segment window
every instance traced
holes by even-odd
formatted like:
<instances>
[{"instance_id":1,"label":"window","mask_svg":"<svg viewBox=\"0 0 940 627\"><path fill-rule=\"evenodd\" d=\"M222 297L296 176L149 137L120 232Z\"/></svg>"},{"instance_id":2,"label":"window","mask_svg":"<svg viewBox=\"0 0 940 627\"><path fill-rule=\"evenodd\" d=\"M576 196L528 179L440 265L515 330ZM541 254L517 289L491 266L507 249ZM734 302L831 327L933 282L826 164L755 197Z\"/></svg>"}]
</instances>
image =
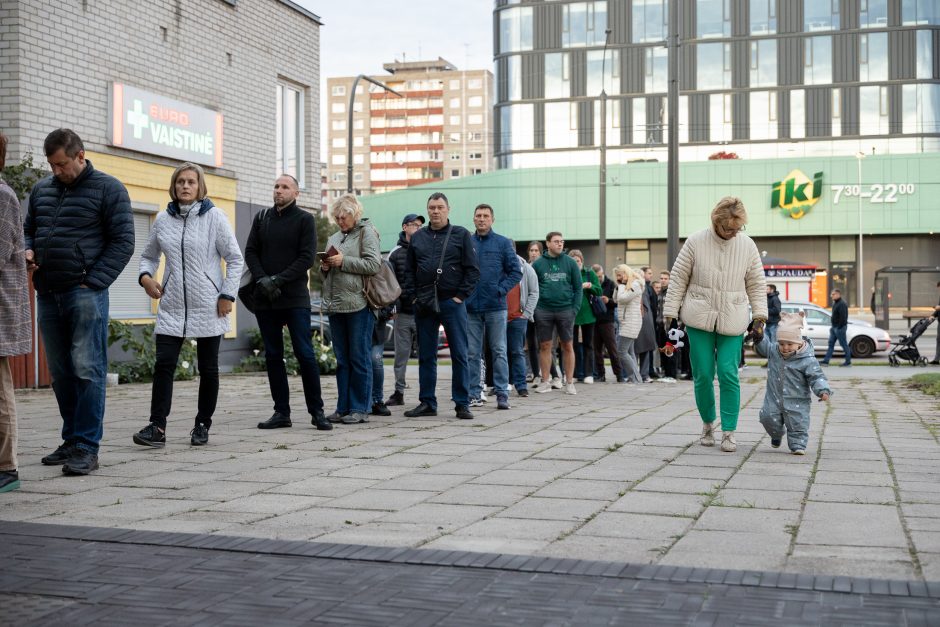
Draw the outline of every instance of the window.
<instances>
[{"instance_id":1,"label":"window","mask_svg":"<svg viewBox=\"0 0 940 627\"><path fill-rule=\"evenodd\" d=\"M777 138L777 92L763 91L750 92L750 140L764 140Z\"/></svg>"},{"instance_id":2,"label":"window","mask_svg":"<svg viewBox=\"0 0 940 627\"><path fill-rule=\"evenodd\" d=\"M364 120L360 119L356 120L354 120L354 124L353 126L354 130L363 130L364 128Z\"/></svg>"},{"instance_id":3,"label":"window","mask_svg":"<svg viewBox=\"0 0 940 627\"><path fill-rule=\"evenodd\" d=\"M750 31L752 35L773 34L777 32L776 6L777 0L749 0L750 16Z\"/></svg>"},{"instance_id":4,"label":"window","mask_svg":"<svg viewBox=\"0 0 940 627\"><path fill-rule=\"evenodd\" d=\"M346 119L335 119L331 121L331 126L332 130L341 131L346 130Z\"/></svg>"},{"instance_id":5,"label":"window","mask_svg":"<svg viewBox=\"0 0 940 627\"><path fill-rule=\"evenodd\" d=\"M804 90L792 90L790 93L790 130L789 137L792 139L805 138L805 94Z\"/></svg>"},{"instance_id":6,"label":"window","mask_svg":"<svg viewBox=\"0 0 940 627\"><path fill-rule=\"evenodd\" d=\"M607 146L613 146L622 144L620 131L621 119L620 99L608 99L606 110L606 126L607 130L606 139ZM594 135L593 140L595 145L600 145L601 141L600 133L601 129L600 101L596 100L593 107L594 121Z\"/></svg>"},{"instance_id":7,"label":"window","mask_svg":"<svg viewBox=\"0 0 940 627\"><path fill-rule=\"evenodd\" d=\"M522 88L521 65L521 55L513 55L506 59L505 68L506 75L504 80L500 79L500 83L506 85L506 100L520 100ZM468 100L468 106L478 107L482 105L482 96L471 96ZM477 101L480 104L472 104Z\"/></svg>"},{"instance_id":8,"label":"window","mask_svg":"<svg viewBox=\"0 0 940 627\"><path fill-rule=\"evenodd\" d=\"M830 30L838 30L840 25L839 18L839 0L804 0L804 31L808 32Z\"/></svg>"},{"instance_id":9,"label":"window","mask_svg":"<svg viewBox=\"0 0 940 627\"><path fill-rule=\"evenodd\" d=\"M468 124L474 125L478 125L483 123L483 118L482 114L472 114L468 116Z\"/></svg>"},{"instance_id":10,"label":"window","mask_svg":"<svg viewBox=\"0 0 940 627\"><path fill-rule=\"evenodd\" d=\"M341 114L346 112L346 106L345 102L339 101L341 102L335 102L331 103L331 112L334 113Z\"/></svg>"},{"instance_id":11,"label":"window","mask_svg":"<svg viewBox=\"0 0 940 627\"><path fill-rule=\"evenodd\" d=\"M668 21L667 5L665 0L632 0L632 9L633 23L632 27L633 43L664 41L666 37Z\"/></svg>"},{"instance_id":12,"label":"window","mask_svg":"<svg viewBox=\"0 0 940 627\"><path fill-rule=\"evenodd\" d=\"M860 28L882 28L887 26L887 0L859 0L860 4Z\"/></svg>"},{"instance_id":13,"label":"window","mask_svg":"<svg viewBox=\"0 0 940 627\"><path fill-rule=\"evenodd\" d=\"M698 0L696 7L697 34L699 38L722 37L727 37L731 35L730 9L730 0Z\"/></svg>"},{"instance_id":14,"label":"window","mask_svg":"<svg viewBox=\"0 0 940 627\"><path fill-rule=\"evenodd\" d=\"M364 180L364 176L363 173L359 172L355 172L353 176L353 177L354 182L360 182Z\"/></svg>"},{"instance_id":15,"label":"window","mask_svg":"<svg viewBox=\"0 0 940 627\"><path fill-rule=\"evenodd\" d=\"M345 154L333 154L331 157L331 163L334 165L346 165L346 159Z\"/></svg>"},{"instance_id":16,"label":"window","mask_svg":"<svg viewBox=\"0 0 940 627\"><path fill-rule=\"evenodd\" d=\"M471 90L476 89L482 89L483 85L482 79L476 78L472 78L467 80L467 88Z\"/></svg>"},{"instance_id":17,"label":"window","mask_svg":"<svg viewBox=\"0 0 940 627\"><path fill-rule=\"evenodd\" d=\"M428 103L429 108L443 108L443 98L436 97L434 98L429 98Z\"/></svg>"},{"instance_id":18,"label":"window","mask_svg":"<svg viewBox=\"0 0 940 627\"><path fill-rule=\"evenodd\" d=\"M605 43L607 23L607 1L600 1L573 3L562 5L562 47L568 47L602 45Z\"/></svg>"},{"instance_id":19,"label":"window","mask_svg":"<svg viewBox=\"0 0 940 627\"><path fill-rule=\"evenodd\" d=\"M478 108L483 106L483 100L482 96L472 96L468 98L468 107Z\"/></svg>"},{"instance_id":20,"label":"window","mask_svg":"<svg viewBox=\"0 0 940 627\"><path fill-rule=\"evenodd\" d=\"M557 102L544 104L545 116L545 126L544 147L548 149L577 147L578 141L577 109L578 104L574 102Z\"/></svg>"},{"instance_id":21,"label":"window","mask_svg":"<svg viewBox=\"0 0 940 627\"><path fill-rule=\"evenodd\" d=\"M480 132L471 132L473 133L469 133L469 140L472 142L481 142L482 140L483 134Z\"/></svg>"},{"instance_id":22,"label":"window","mask_svg":"<svg viewBox=\"0 0 940 627\"><path fill-rule=\"evenodd\" d=\"M709 96L709 142L727 142L732 139L731 116L731 98L730 94L713 94Z\"/></svg>"},{"instance_id":23,"label":"window","mask_svg":"<svg viewBox=\"0 0 940 627\"><path fill-rule=\"evenodd\" d=\"M860 82L876 82L888 80L887 46L888 33L860 34L859 45L860 69Z\"/></svg>"},{"instance_id":24,"label":"window","mask_svg":"<svg viewBox=\"0 0 940 627\"><path fill-rule=\"evenodd\" d=\"M456 152L450 154L450 160L455 161L459 161L461 158L461 154Z\"/></svg>"},{"instance_id":25,"label":"window","mask_svg":"<svg viewBox=\"0 0 940 627\"><path fill-rule=\"evenodd\" d=\"M711 43L709 44L700 44L696 45L697 57L697 90L703 90L729 89L732 83L731 64L731 43Z\"/></svg>"},{"instance_id":26,"label":"window","mask_svg":"<svg viewBox=\"0 0 940 627\"><path fill-rule=\"evenodd\" d=\"M357 113L359 113L363 111L363 103L360 101L356 101L353 105L353 111Z\"/></svg>"},{"instance_id":27,"label":"window","mask_svg":"<svg viewBox=\"0 0 940 627\"><path fill-rule=\"evenodd\" d=\"M832 39L828 36L814 37L805 39L805 54L804 83L809 85L828 84L832 83Z\"/></svg>"},{"instance_id":28,"label":"window","mask_svg":"<svg viewBox=\"0 0 940 627\"><path fill-rule=\"evenodd\" d=\"M454 90L459 90L461 87L461 83L460 79L451 79L449 82L449 89Z\"/></svg>"},{"instance_id":29,"label":"window","mask_svg":"<svg viewBox=\"0 0 940 627\"><path fill-rule=\"evenodd\" d=\"M545 55L545 75L544 94L546 99L563 98L569 98L571 94L570 87L569 53L550 53Z\"/></svg>"},{"instance_id":30,"label":"window","mask_svg":"<svg viewBox=\"0 0 940 627\"><path fill-rule=\"evenodd\" d=\"M332 175L332 181L335 182L340 182L344 181L346 177L345 173L341 172L334 172Z\"/></svg>"},{"instance_id":31,"label":"window","mask_svg":"<svg viewBox=\"0 0 940 627\"><path fill-rule=\"evenodd\" d=\"M439 126L443 125L443 114L432 114L428 116L428 126Z\"/></svg>"},{"instance_id":32,"label":"window","mask_svg":"<svg viewBox=\"0 0 940 627\"><path fill-rule=\"evenodd\" d=\"M590 95L599 94L602 88L609 94L619 94L621 90L620 79L620 73L619 50L611 50L607 49L605 62L603 50L596 50L588 51L586 56L587 68L587 79L586 92Z\"/></svg>"},{"instance_id":33,"label":"window","mask_svg":"<svg viewBox=\"0 0 940 627\"><path fill-rule=\"evenodd\" d=\"M935 0L902 0L902 25L911 25L940 24L940 4Z\"/></svg>"},{"instance_id":34,"label":"window","mask_svg":"<svg viewBox=\"0 0 940 627\"><path fill-rule=\"evenodd\" d=\"M449 136L449 141L452 143L458 143L461 141L461 137L460 133L450 133Z\"/></svg>"},{"instance_id":35,"label":"window","mask_svg":"<svg viewBox=\"0 0 940 627\"><path fill-rule=\"evenodd\" d=\"M478 160L482 159L482 153L477 152L475 153L469 153L468 158L471 160Z\"/></svg>"},{"instance_id":36,"label":"window","mask_svg":"<svg viewBox=\"0 0 940 627\"><path fill-rule=\"evenodd\" d=\"M886 135L889 131L889 121L887 103L887 87L881 86L861 86L859 92L859 134L864 135Z\"/></svg>"},{"instance_id":37,"label":"window","mask_svg":"<svg viewBox=\"0 0 940 627\"><path fill-rule=\"evenodd\" d=\"M353 138L353 146L356 147L363 147L364 145L364 139L362 136L358 136Z\"/></svg>"},{"instance_id":38,"label":"window","mask_svg":"<svg viewBox=\"0 0 940 627\"><path fill-rule=\"evenodd\" d=\"M364 155L360 154L355 154L353 157L353 164L356 165L362 165L364 162Z\"/></svg>"},{"instance_id":39,"label":"window","mask_svg":"<svg viewBox=\"0 0 940 627\"><path fill-rule=\"evenodd\" d=\"M659 47L651 48L646 48L645 93L661 93L667 91L668 68L668 60L666 48Z\"/></svg>"},{"instance_id":40,"label":"window","mask_svg":"<svg viewBox=\"0 0 940 627\"><path fill-rule=\"evenodd\" d=\"M346 87L343 85L334 85L331 90L331 96L346 96Z\"/></svg>"},{"instance_id":41,"label":"window","mask_svg":"<svg viewBox=\"0 0 940 627\"><path fill-rule=\"evenodd\" d=\"M302 89L281 83L276 85L276 176L285 173L294 176L297 180L301 188L305 188L304 171L304 95Z\"/></svg>"},{"instance_id":42,"label":"window","mask_svg":"<svg viewBox=\"0 0 940 627\"><path fill-rule=\"evenodd\" d=\"M533 32L532 23L533 9L529 7L518 7L500 11L499 15L500 43L499 53L527 50L533 50Z\"/></svg>"},{"instance_id":43,"label":"window","mask_svg":"<svg viewBox=\"0 0 940 627\"><path fill-rule=\"evenodd\" d=\"M516 104L500 108L501 135L500 140L501 149L505 151L516 150L532 150L534 143L534 106L530 104ZM546 128L548 125L548 117L546 113Z\"/></svg>"},{"instance_id":44,"label":"window","mask_svg":"<svg viewBox=\"0 0 940 627\"><path fill-rule=\"evenodd\" d=\"M110 304L109 314L112 318L150 318L154 316L151 306L151 299L140 287L138 283L138 270L142 251L150 235L152 213L134 210L133 217L135 240L138 244L134 249L130 260L121 273L111 286L109 294Z\"/></svg>"},{"instance_id":45,"label":"window","mask_svg":"<svg viewBox=\"0 0 940 627\"><path fill-rule=\"evenodd\" d=\"M646 116L646 98L634 98L632 101L632 110L633 134L632 143L639 145L645 145L647 139Z\"/></svg>"},{"instance_id":46,"label":"window","mask_svg":"<svg viewBox=\"0 0 940 627\"><path fill-rule=\"evenodd\" d=\"M482 174L483 171L482 168L472 168L471 170L471 174L473 175L477 175Z\"/></svg>"},{"instance_id":47,"label":"window","mask_svg":"<svg viewBox=\"0 0 940 627\"><path fill-rule=\"evenodd\" d=\"M461 116L457 115L453 115L449 116L449 124L452 125L460 125L461 123Z\"/></svg>"},{"instance_id":48,"label":"window","mask_svg":"<svg viewBox=\"0 0 940 627\"><path fill-rule=\"evenodd\" d=\"M921 79L930 79L934 77L933 58L933 35L934 31L928 30L918 30L916 35L917 39L916 50L916 78Z\"/></svg>"},{"instance_id":49,"label":"window","mask_svg":"<svg viewBox=\"0 0 940 627\"><path fill-rule=\"evenodd\" d=\"M453 169L449 172L451 172L451 178L459 178L460 176L460 171L456 169Z\"/></svg>"},{"instance_id":50,"label":"window","mask_svg":"<svg viewBox=\"0 0 940 627\"><path fill-rule=\"evenodd\" d=\"M459 109L461 106L461 102L460 98L450 98L449 104L450 108Z\"/></svg>"},{"instance_id":51,"label":"window","mask_svg":"<svg viewBox=\"0 0 940 627\"><path fill-rule=\"evenodd\" d=\"M757 87L774 86L777 82L777 40L760 40L751 42L750 61L750 87Z\"/></svg>"},{"instance_id":52,"label":"window","mask_svg":"<svg viewBox=\"0 0 940 627\"><path fill-rule=\"evenodd\" d=\"M831 108L832 114L831 136L836 137L841 136L842 132L841 111L842 106L841 101L841 88L833 88L831 92Z\"/></svg>"},{"instance_id":53,"label":"window","mask_svg":"<svg viewBox=\"0 0 940 627\"><path fill-rule=\"evenodd\" d=\"M342 137L336 137L332 139L331 144L333 148L346 148L346 138Z\"/></svg>"}]
</instances>

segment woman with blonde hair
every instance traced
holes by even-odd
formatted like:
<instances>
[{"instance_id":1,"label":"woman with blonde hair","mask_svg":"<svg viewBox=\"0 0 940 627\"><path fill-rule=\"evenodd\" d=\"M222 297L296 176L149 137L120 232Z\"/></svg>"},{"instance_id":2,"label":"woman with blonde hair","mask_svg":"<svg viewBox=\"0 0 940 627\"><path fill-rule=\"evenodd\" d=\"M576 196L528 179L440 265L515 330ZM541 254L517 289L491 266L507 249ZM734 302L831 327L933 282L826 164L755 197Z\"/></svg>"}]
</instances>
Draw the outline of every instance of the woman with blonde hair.
<instances>
[{"instance_id":1,"label":"woman with blonde hair","mask_svg":"<svg viewBox=\"0 0 940 627\"><path fill-rule=\"evenodd\" d=\"M197 345L197 362L200 379L195 427L191 432L191 444L206 445L218 397L219 381L218 356L222 335L231 329L228 314L232 311L244 261L227 215L208 198L204 172L200 166L185 162L172 173L169 188L170 201L165 212L157 216L142 254L139 269L139 283L151 298L159 301L155 331L156 349L149 424L133 436L133 441L141 446L160 447L165 446L165 430L171 407L174 376L183 340L194 337ZM162 255L166 258L162 284L154 279Z\"/></svg>"},{"instance_id":2,"label":"woman with blonde hair","mask_svg":"<svg viewBox=\"0 0 940 627\"><path fill-rule=\"evenodd\" d=\"M362 218L363 207L353 194L343 194L330 207L330 214L340 229L327 240L327 252L336 251L321 260L320 271L323 277L322 298L322 310L328 314L334 352L337 360L337 381L338 397L336 411L326 418L335 423L352 424L367 422L372 403L373 366L372 361L372 339L376 316L369 307L364 294L364 279L377 273L382 262L378 233L367 218Z\"/></svg>"},{"instance_id":3,"label":"woman with blonde hair","mask_svg":"<svg viewBox=\"0 0 940 627\"><path fill-rule=\"evenodd\" d=\"M675 261L663 311L664 323L667 330L678 316L685 324L689 339L696 403L703 425L700 443L704 446L714 446L714 423L716 419L716 405L713 383L717 369L720 392L720 411L722 431L721 451L728 452L736 451L735 433L740 406L740 386L738 376L738 364L745 332L752 317L754 333L760 338L767 315L766 288L762 261L755 243L743 233L747 220L747 213L741 200L735 197L725 197L718 202L711 214L711 226L690 236L686 241Z\"/></svg>"},{"instance_id":4,"label":"woman with blonde hair","mask_svg":"<svg viewBox=\"0 0 940 627\"><path fill-rule=\"evenodd\" d=\"M614 268L615 282L618 288L615 294L620 324L617 345L619 358L620 358L626 383L641 383L642 381L634 348L634 343L640 332L642 325L641 301L645 289L643 275L625 264L620 264Z\"/></svg>"}]
</instances>

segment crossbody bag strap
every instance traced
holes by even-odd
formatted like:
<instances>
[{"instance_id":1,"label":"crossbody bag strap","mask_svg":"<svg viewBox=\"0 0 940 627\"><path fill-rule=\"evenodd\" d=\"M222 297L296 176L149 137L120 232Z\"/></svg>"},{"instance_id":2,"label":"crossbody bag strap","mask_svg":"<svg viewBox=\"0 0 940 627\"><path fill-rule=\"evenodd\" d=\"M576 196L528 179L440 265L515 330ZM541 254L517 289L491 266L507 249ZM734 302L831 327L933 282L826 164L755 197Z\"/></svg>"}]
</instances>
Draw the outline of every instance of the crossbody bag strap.
<instances>
[{"instance_id":1,"label":"crossbody bag strap","mask_svg":"<svg viewBox=\"0 0 940 627\"><path fill-rule=\"evenodd\" d=\"M450 237L453 226L454 225L450 224L447 231L443 245L440 260L436 272L435 284L437 284L442 274L442 269L446 252L446 248Z\"/></svg>"}]
</instances>

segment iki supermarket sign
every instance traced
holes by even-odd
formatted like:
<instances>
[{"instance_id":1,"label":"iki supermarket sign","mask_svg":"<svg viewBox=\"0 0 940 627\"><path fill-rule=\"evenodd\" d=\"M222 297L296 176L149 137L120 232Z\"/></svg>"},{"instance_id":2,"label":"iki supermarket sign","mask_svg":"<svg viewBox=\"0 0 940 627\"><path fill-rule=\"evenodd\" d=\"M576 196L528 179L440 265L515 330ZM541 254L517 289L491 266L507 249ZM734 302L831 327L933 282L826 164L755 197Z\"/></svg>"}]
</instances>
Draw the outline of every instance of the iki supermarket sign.
<instances>
[{"instance_id":1,"label":"iki supermarket sign","mask_svg":"<svg viewBox=\"0 0 940 627\"><path fill-rule=\"evenodd\" d=\"M801 219L818 201L822 192L822 184L823 172L816 172L811 179L798 169L793 169L783 181L773 183L771 198L771 209L780 210L783 215L795 219Z\"/></svg>"},{"instance_id":2,"label":"iki supermarket sign","mask_svg":"<svg viewBox=\"0 0 940 627\"><path fill-rule=\"evenodd\" d=\"M120 83L112 83L110 87L109 136L110 143L115 146L215 167L222 167L223 115L216 111L180 101Z\"/></svg>"}]
</instances>

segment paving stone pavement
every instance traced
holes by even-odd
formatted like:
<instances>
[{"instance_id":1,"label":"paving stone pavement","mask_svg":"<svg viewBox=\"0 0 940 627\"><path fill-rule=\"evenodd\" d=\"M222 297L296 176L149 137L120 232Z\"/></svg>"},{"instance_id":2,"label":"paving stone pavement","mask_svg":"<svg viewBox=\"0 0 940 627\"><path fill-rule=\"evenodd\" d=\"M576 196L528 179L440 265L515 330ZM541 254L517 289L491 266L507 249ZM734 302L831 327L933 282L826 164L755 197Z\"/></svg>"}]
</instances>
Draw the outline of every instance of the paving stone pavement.
<instances>
[{"instance_id":1,"label":"paving stone pavement","mask_svg":"<svg viewBox=\"0 0 940 627\"><path fill-rule=\"evenodd\" d=\"M699 425L690 382L633 386L611 384L579 385L577 396L553 393L511 399L513 409L478 408L474 421L457 421L443 399L437 418L407 419L397 407L390 417L318 433L298 411L293 428L263 432L254 426L272 412L264 375L225 375L208 447L191 447L188 435L196 402L197 382L177 383L165 450L135 447L130 436L147 422L150 385L127 385L110 388L100 470L85 478L62 477L59 467L43 467L38 460L58 444L59 417L49 389L18 392L21 490L0 496L0 520L378 546L484 552L675 567L728 569L918 581L940 581L940 418L937 401L903 387L900 380L921 370L874 367L828 368L835 392L831 404L815 403L808 454L800 458L771 447L757 420L766 371L753 367L742 371L742 406L736 454L698 446ZM323 377L327 412L335 402L334 379ZM443 367L438 397L446 400L450 383ZM303 399L298 379L290 381L295 405Z\"/></svg>"}]
</instances>

